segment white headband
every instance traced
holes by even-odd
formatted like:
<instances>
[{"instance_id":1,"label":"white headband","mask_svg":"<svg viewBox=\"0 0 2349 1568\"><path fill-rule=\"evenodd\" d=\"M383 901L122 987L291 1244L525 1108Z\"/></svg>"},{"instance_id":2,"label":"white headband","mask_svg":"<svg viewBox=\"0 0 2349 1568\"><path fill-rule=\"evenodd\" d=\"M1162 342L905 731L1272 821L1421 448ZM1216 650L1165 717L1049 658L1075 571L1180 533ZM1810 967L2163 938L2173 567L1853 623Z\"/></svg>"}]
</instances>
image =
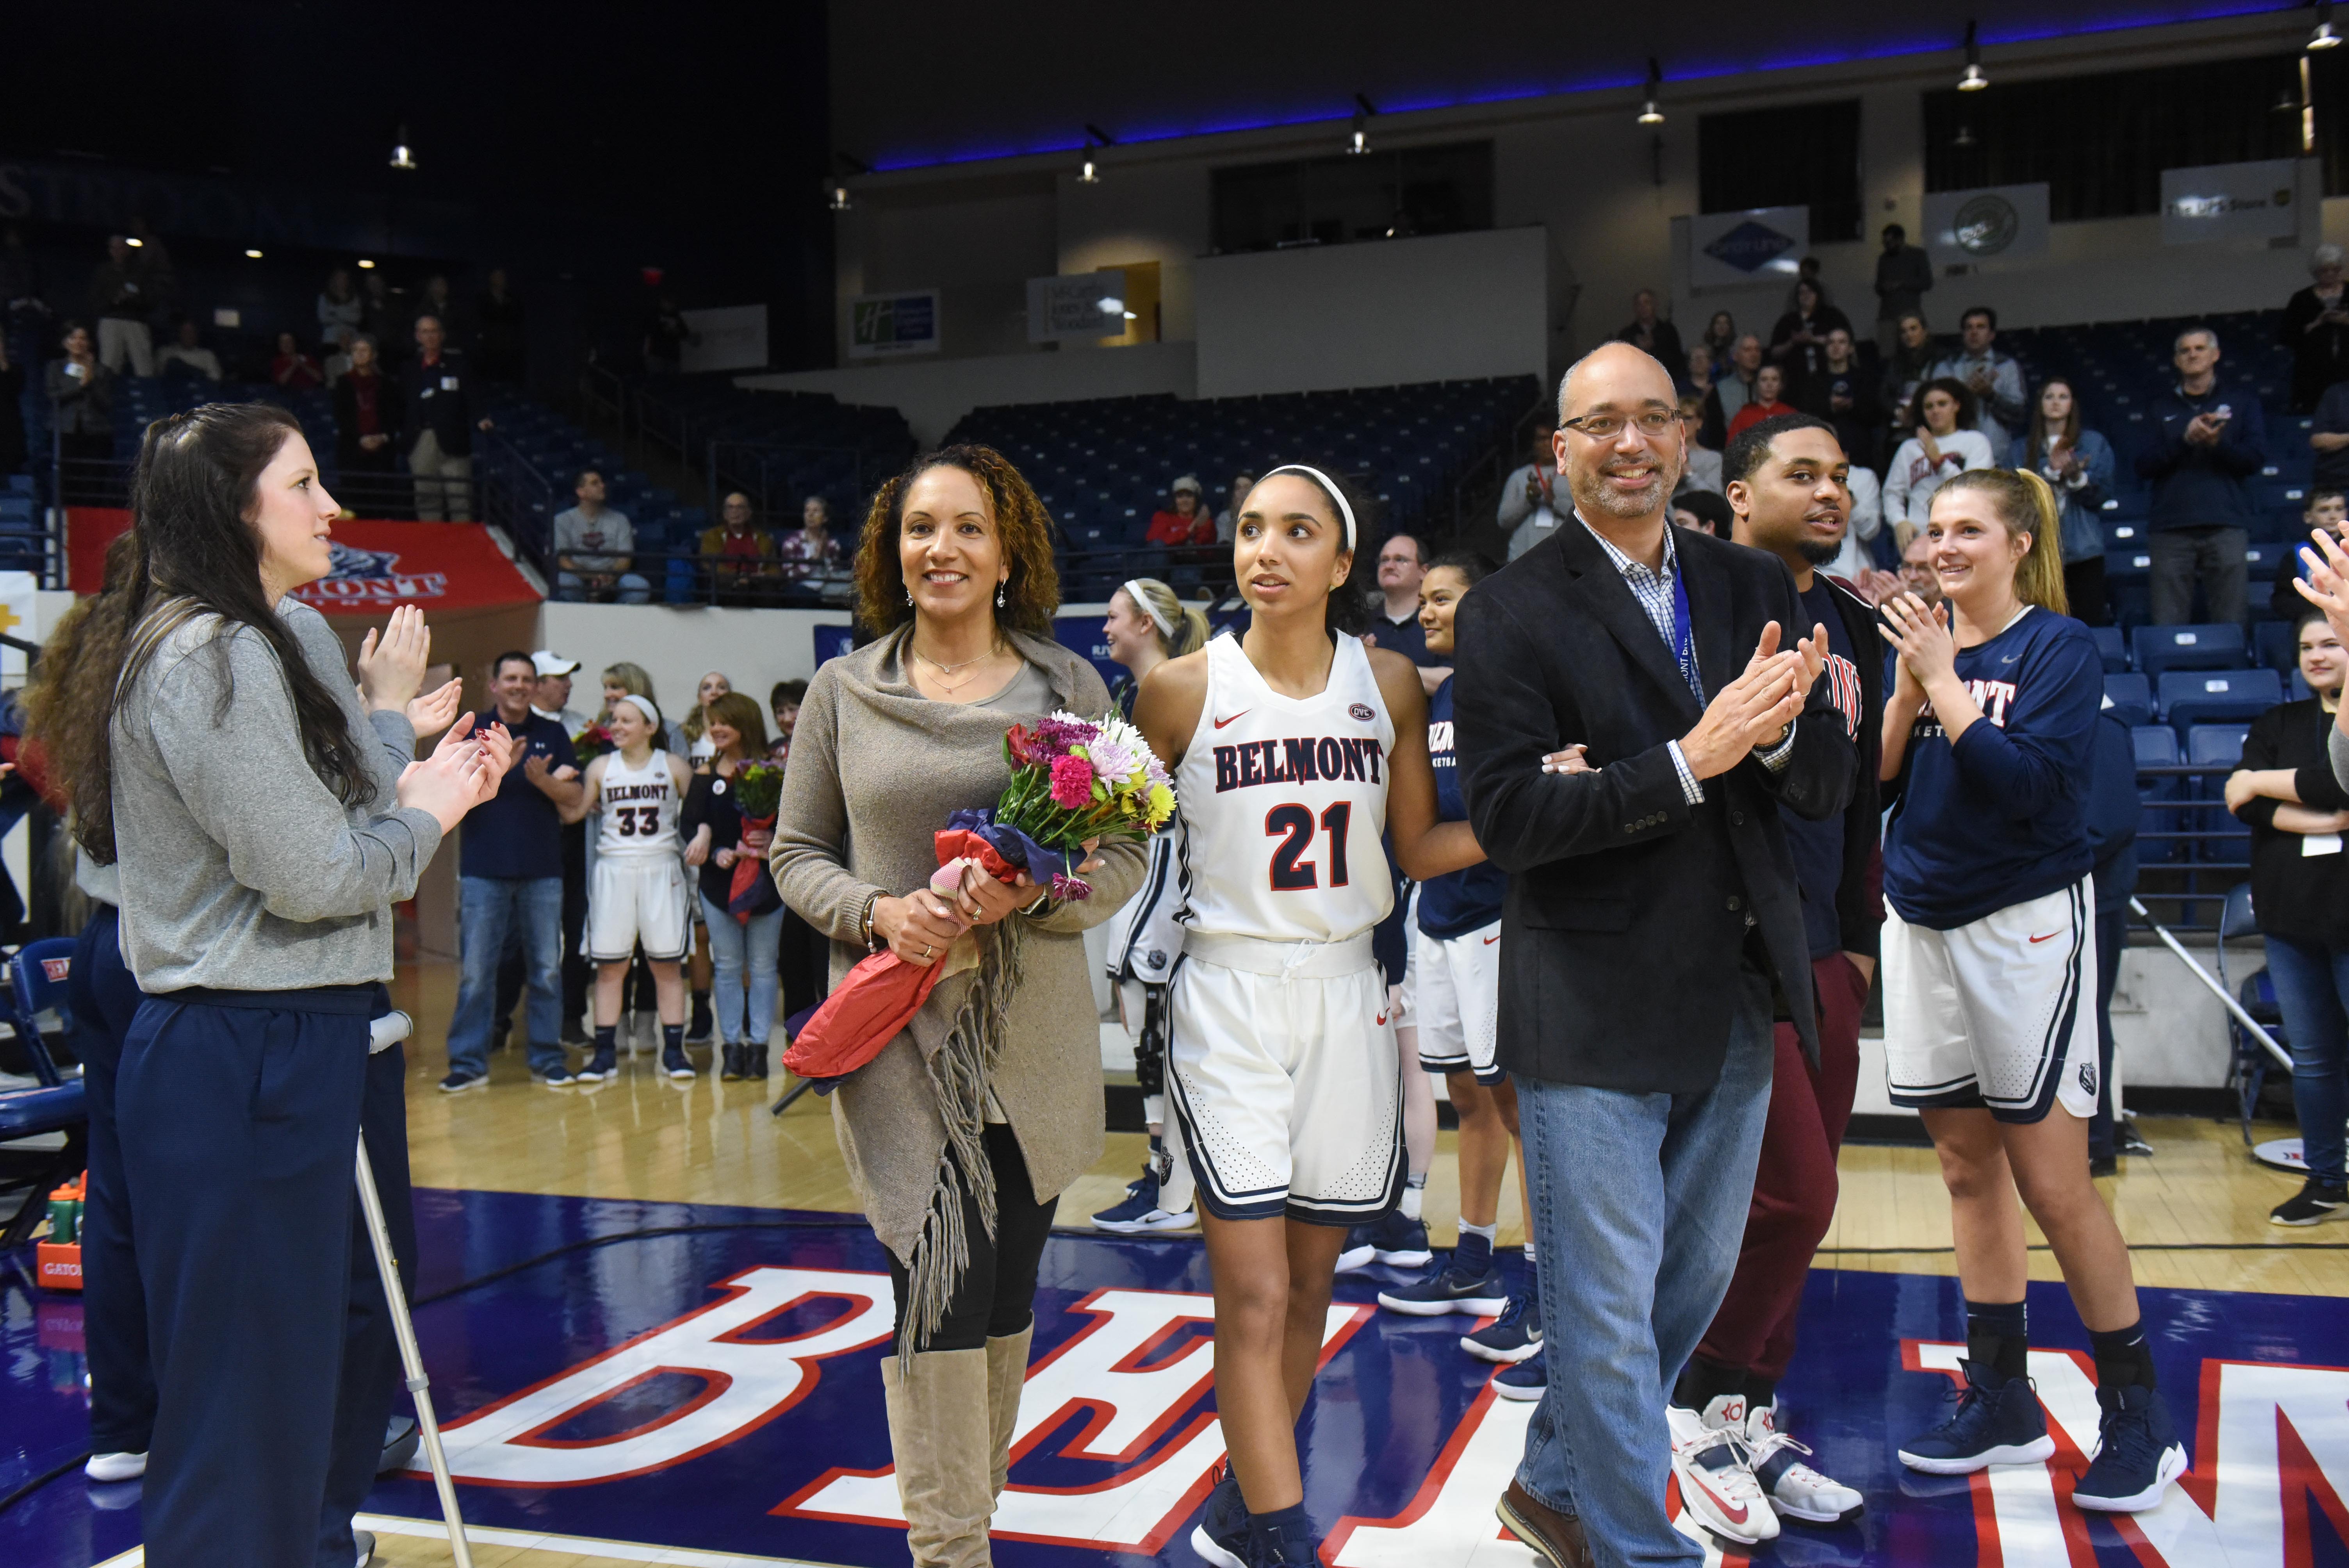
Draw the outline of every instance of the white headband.
<instances>
[{"instance_id":1,"label":"white headband","mask_svg":"<svg viewBox=\"0 0 2349 1568\"><path fill-rule=\"evenodd\" d=\"M1345 526L1346 549L1350 553L1358 548L1356 521L1350 505L1337 485L1321 470L1304 464L1285 464L1268 470L1264 478L1284 472L1295 472L1309 477L1328 494L1337 507Z\"/></svg>"},{"instance_id":2,"label":"white headband","mask_svg":"<svg viewBox=\"0 0 2349 1568\"><path fill-rule=\"evenodd\" d=\"M662 719L657 707L650 698L635 694L626 694L617 700L636 706L647 720L657 734L662 729Z\"/></svg>"},{"instance_id":3,"label":"white headband","mask_svg":"<svg viewBox=\"0 0 2349 1568\"><path fill-rule=\"evenodd\" d=\"M1172 639L1175 634L1175 628L1166 621L1143 591L1141 579L1126 581L1123 587L1137 607L1141 609L1164 636Z\"/></svg>"}]
</instances>

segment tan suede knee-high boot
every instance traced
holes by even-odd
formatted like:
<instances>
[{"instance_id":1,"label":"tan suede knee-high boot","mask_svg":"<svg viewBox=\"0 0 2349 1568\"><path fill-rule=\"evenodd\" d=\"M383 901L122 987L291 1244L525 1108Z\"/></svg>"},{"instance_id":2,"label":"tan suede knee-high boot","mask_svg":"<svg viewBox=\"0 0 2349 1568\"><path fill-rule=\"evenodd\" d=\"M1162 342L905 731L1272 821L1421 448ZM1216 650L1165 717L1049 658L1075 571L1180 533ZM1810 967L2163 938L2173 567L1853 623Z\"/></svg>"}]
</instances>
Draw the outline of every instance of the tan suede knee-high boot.
<instances>
[{"instance_id":1,"label":"tan suede knee-high boot","mask_svg":"<svg viewBox=\"0 0 2349 1568\"><path fill-rule=\"evenodd\" d=\"M1007 1483L1009 1450L1015 1434L1022 1390L1029 1364L1033 1331L1033 1324L1015 1335L988 1338L986 1348L988 1385L988 1408L992 1439L991 1492L999 1500Z\"/></svg>"},{"instance_id":2,"label":"tan suede knee-high boot","mask_svg":"<svg viewBox=\"0 0 2349 1568\"><path fill-rule=\"evenodd\" d=\"M994 1500L990 1484L991 1423L987 1349L919 1353L912 1358L910 1373L901 1375L899 1358L893 1353L882 1362L886 1411L901 1504L908 1522L907 1542L916 1568L992 1568L988 1530Z\"/></svg>"}]
</instances>

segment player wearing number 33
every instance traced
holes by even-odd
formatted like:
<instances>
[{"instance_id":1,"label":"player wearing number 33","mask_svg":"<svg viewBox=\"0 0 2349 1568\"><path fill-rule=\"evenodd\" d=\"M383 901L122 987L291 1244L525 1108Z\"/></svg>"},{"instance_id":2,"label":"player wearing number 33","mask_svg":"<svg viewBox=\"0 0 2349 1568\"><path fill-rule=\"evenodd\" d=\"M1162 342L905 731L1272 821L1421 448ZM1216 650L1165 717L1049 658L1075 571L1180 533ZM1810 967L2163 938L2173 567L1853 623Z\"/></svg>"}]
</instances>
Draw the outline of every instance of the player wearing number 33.
<instances>
[{"instance_id":1,"label":"player wearing number 33","mask_svg":"<svg viewBox=\"0 0 2349 1568\"><path fill-rule=\"evenodd\" d=\"M1437 824L1423 686L1411 662L1348 635L1361 607L1344 589L1357 546L1354 504L1340 482L1316 469L1293 466L1270 470L1246 498L1236 522L1235 575L1253 614L1247 633L1154 667L1141 686L1133 719L1174 775L1184 831L1185 944L1172 979L1166 1059L1172 1137L1178 1134L1195 1185L1216 1295L1216 1398L1230 1456L1192 1545L1220 1567L1313 1562L1292 1433L1317 1366L1335 1264L1349 1228L1392 1208L1403 1184L1398 1049L1371 934L1393 903L1381 833L1389 829L1403 872L1423 879L1481 859L1464 823Z\"/></svg>"}]
</instances>

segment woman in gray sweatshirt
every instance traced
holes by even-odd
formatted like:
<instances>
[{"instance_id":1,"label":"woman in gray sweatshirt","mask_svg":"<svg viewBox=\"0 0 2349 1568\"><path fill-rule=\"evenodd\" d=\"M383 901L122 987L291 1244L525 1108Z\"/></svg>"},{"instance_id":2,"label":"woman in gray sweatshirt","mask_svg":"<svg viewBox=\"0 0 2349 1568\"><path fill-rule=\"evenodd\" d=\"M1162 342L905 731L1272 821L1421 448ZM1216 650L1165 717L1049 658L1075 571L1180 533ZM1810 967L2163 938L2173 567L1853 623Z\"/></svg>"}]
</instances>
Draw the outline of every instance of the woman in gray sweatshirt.
<instances>
[{"instance_id":1,"label":"woman in gray sweatshirt","mask_svg":"<svg viewBox=\"0 0 2349 1568\"><path fill-rule=\"evenodd\" d=\"M388 758L414 745L405 709L422 671L419 625L362 656L363 701L334 665L324 678L307 645L316 616L288 595L328 573L328 530L338 511L291 415L270 406L212 405L150 426L133 478L133 558L125 588L93 607L71 671L58 674L66 711L109 717L47 736L53 774L77 807L76 835L93 859L119 870L121 950L145 996L123 1044L116 1091L123 1169L150 1328L158 1399L141 1508L152 1560L207 1568L310 1568L339 1524L323 1518L337 1448L380 1444L381 1426L356 1434L337 1402L346 1316L352 1297L353 1175L371 1018L392 971L391 903L409 896L440 839L497 787L511 756L504 732L460 719L429 758L392 773Z\"/></svg>"}]
</instances>

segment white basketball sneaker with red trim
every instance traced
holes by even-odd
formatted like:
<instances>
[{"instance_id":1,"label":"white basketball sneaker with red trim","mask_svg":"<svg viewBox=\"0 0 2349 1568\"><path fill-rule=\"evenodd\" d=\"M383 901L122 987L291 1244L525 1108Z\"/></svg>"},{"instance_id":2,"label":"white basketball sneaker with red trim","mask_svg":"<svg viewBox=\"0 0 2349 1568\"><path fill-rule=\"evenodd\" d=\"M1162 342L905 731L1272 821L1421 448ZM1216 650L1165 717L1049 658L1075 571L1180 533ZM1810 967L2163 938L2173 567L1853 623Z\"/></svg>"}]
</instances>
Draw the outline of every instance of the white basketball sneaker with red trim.
<instances>
[{"instance_id":1,"label":"white basketball sneaker with red trim","mask_svg":"<svg viewBox=\"0 0 2349 1568\"><path fill-rule=\"evenodd\" d=\"M1814 1451L1777 1429L1775 1405L1751 1409L1745 1423L1744 1433L1748 1467L1778 1515L1815 1523L1846 1523L1859 1518L1865 1510L1862 1493L1826 1476L1803 1461Z\"/></svg>"},{"instance_id":2,"label":"white basketball sneaker with red trim","mask_svg":"<svg viewBox=\"0 0 2349 1568\"><path fill-rule=\"evenodd\" d=\"M1745 1440L1747 1403L1742 1395L1718 1396L1701 1412L1673 1407L1667 1414L1673 1438L1672 1470L1684 1507L1707 1530L1733 1543L1752 1545L1775 1539L1781 1532L1778 1516L1750 1466Z\"/></svg>"}]
</instances>

